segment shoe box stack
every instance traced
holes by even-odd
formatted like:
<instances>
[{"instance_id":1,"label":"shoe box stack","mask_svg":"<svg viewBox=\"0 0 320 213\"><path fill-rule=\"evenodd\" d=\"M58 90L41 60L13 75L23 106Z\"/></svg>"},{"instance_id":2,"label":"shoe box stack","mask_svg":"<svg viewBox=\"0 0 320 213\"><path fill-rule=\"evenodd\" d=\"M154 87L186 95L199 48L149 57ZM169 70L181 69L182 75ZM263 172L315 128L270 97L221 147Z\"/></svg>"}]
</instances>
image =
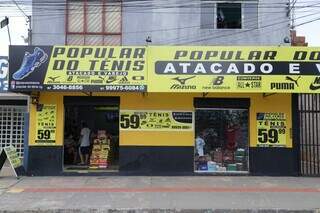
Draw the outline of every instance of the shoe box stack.
<instances>
[{"instance_id":1,"label":"shoe box stack","mask_svg":"<svg viewBox=\"0 0 320 213\"><path fill-rule=\"evenodd\" d=\"M110 147L110 141L107 137L106 135L106 131L102 130L100 131L98 131L98 135L96 139L94 139L94 142L92 152L90 159L90 168L94 169L101 168L107 168L108 166L108 159Z\"/></svg>"},{"instance_id":2,"label":"shoe box stack","mask_svg":"<svg viewBox=\"0 0 320 213\"><path fill-rule=\"evenodd\" d=\"M235 151L227 150L223 150L220 148L218 148L206 155L198 157L198 159L196 165L197 170L202 171L207 171L212 172L219 171L217 172L236 171L244 171L245 169L244 165L246 164L245 150L240 148L236 149Z\"/></svg>"}]
</instances>

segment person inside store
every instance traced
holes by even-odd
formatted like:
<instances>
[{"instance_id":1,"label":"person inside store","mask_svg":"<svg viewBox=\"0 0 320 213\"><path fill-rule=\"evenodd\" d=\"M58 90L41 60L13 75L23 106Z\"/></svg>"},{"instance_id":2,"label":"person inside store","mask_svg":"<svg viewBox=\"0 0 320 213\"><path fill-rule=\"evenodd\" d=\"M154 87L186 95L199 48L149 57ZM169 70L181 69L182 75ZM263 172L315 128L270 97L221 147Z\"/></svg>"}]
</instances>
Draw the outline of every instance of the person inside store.
<instances>
[{"instance_id":1,"label":"person inside store","mask_svg":"<svg viewBox=\"0 0 320 213\"><path fill-rule=\"evenodd\" d=\"M72 164L70 163L76 164L78 153L78 146L76 141L72 133L69 134L68 133L64 141L65 156L64 160L65 158L66 163Z\"/></svg>"},{"instance_id":2,"label":"person inside store","mask_svg":"<svg viewBox=\"0 0 320 213\"><path fill-rule=\"evenodd\" d=\"M195 158L197 159L196 162L196 166L197 170L207 170L207 165L204 154L204 148L206 144L204 138L204 133L202 130L197 136L195 141L196 149L196 153Z\"/></svg>"},{"instance_id":3,"label":"person inside store","mask_svg":"<svg viewBox=\"0 0 320 213\"><path fill-rule=\"evenodd\" d=\"M200 156L198 157L204 156L204 147L205 145L204 136L203 132L201 132L197 135L196 140L196 144L197 154Z\"/></svg>"},{"instance_id":4,"label":"person inside store","mask_svg":"<svg viewBox=\"0 0 320 213\"><path fill-rule=\"evenodd\" d=\"M82 122L82 126L80 134L80 158L81 162L80 165L88 165L89 161L90 147L90 132L91 132L86 122Z\"/></svg>"}]
</instances>

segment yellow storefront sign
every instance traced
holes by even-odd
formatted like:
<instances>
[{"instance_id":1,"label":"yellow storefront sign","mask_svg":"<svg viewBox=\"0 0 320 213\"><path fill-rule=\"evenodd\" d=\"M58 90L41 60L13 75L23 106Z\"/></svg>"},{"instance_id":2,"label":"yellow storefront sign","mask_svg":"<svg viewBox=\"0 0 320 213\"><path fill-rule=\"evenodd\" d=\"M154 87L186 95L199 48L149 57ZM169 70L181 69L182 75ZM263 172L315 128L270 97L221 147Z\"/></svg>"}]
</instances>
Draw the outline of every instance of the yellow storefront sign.
<instances>
[{"instance_id":1,"label":"yellow storefront sign","mask_svg":"<svg viewBox=\"0 0 320 213\"><path fill-rule=\"evenodd\" d=\"M146 56L146 51L145 47L120 47L94 46L53 46L50 60L43 84L47 90L64 91L78 91L82 90L91 91L146 91L146 64L145 60Z\"/></svg>"},{"instance_id":2,"label":"yellow storefront sign","mask_svg":"<svg viewBox=\"0 0 320 213\"><path fill-rule=\"evenodd\" d=\"M195 46L191 47L181 46L168 46L164 47L149 47L148 58L148 92L202 92L259 93L263 92L274 93L320 93L320 51L316 48L271 47L233 47Z\"/></svg>"},{"instance_id":3,"label":"yellow storefront sign","mask_svg":"<svg viewBox=\"0 0 320 213\"><path fill-rule=\"evenodd\" d=\"M55 145L56 141L56 105L53 105L45 104L37 110L36 115L36 137L35 144L38 145Z\"/></svg>"},{"instance_id":4,"label":"yellow storefront sign","mask_svg":"<svg viewBox=\"0 0 320 213\"><path fill-rule=\"evenodd\" d=\"M120 130L123 131L129 130L132 131L193 131L193 112L187 111L166 111L138 110L120 110Z\"/></svg>"},{"instance_id":5,"label":"yellow storefront sign","mask_svg":"<svg viewBox=\"0 0 320 213\"><path fill-rule=\"evenodd\" d=\"M257 146L260 147L286 147L287 143L286 142L287 135L289 134L287 127L287 122L285 113L275 112L271 113L257 113Z\"/></svg>"},{"instance_id":6,"label":"yellow storefront sign","mask_svg":"<svg viewBox=\"0 0 320 213\"><path fill-rule=\"evenodd\" d=\"M190 92L257 93L320 93L320 48L294 47L284 47L270 46L266 47L256 46L144 46L13 46L9 51L13 53L17 52L17 57L10 61L10 90L15 91L75 91L98 92L118 91L127 92L181 92L186 93ZM35 53L39 54L39 62L33 71L23 73L18 70L24 70L23 55L18 53L22 52L26 54Z\"/></svg>"}]
</instances>

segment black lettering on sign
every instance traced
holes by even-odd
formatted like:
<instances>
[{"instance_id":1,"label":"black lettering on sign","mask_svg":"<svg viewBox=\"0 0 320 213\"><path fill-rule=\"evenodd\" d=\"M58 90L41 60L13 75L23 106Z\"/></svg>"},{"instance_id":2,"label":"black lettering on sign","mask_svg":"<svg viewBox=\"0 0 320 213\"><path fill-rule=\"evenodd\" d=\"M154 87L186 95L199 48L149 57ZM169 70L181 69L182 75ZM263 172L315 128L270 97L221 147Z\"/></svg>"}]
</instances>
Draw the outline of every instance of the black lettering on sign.
<instances>
[{"instance_id":1,"label":"black lettering on sign","mask_svg":"<svg viewBox=\"0 0 320 213\"><path fill-rule=\"evenodd\" d=\"M169 75L232 75L266 75L270 74L275 75L294 75L298 74L303 73L303 75L319 75L320 70L320 65L316 63L308 62L295 63L295 66L299 66L299 72L295 71L297 70L292 71L292 64L287 62L267 62L269 61L249 62L251 63L240 61L203 61L156 61L155 66L155 70L156 74Z\"/></svg>"},{"instance_id":2,"label":"black lettering on sign","mask_svg":"<svg viewBox=\"0 0 320 213\"><path fill-rule=\"evenodd\" d=\"M277 129L268 129L270 130L264 129L258 129L258 142L263 143L267 143L267 142L275 144L273 143L279 143L279 138L278 134L279 134Z\"/></svg>"},{"instance_id":3,"label":"black lettering on sign","mask_svg":"<svg viewBox=\"0 0 320 213\"><path fill-rule=\"evenodd\" d=\"M55 47L53 53L53 55L52 55L54 58L58 56L59 55L63 55L65 52L65 48L63 47Z\"/></svg>"},{"instance_id":4,"label":"black lettering on sign","mask_svg":"<svg viewBox=\"0 0 320 213\"><path fill-rule=\"evenodd\" d=\"M65 61L63 60L55 60L53 66L53 70L63 70L65 63Z\"/></svg>"},{"instance_id":5,"label":"black lettering on sign","mask_svg":"<svg viewBox=\"0 0 320 213\"><path fill-rule=\"evenodd\" d=\"M192 112L172 112L172 116L175 121L182 123L192 123L193 119Z\"/></svg>"},{"instance_id":6,"label":"black lettering on sign","mask_svg":"<svg viewBox=\"0 0 320 213\"><path fill-rule=\"evenodd\" d=\"M120 117L120 127L123 129L129 129L127 128L138 129L140 126L140 119L139 115L135 114L130 115L126 114L122 114Z\"/></svg>"},{"instance_id":7,"label":"black lettering on sign","mask_svg":"<svg viewBox=\"0 0 320 213\"><path fill-rule=\"evenodd\" d=\"M85 58L83 57L88 56L92 54L93 50L93 48L83 48L81 52L81 58Z\"/></svg>"}]
</instances>

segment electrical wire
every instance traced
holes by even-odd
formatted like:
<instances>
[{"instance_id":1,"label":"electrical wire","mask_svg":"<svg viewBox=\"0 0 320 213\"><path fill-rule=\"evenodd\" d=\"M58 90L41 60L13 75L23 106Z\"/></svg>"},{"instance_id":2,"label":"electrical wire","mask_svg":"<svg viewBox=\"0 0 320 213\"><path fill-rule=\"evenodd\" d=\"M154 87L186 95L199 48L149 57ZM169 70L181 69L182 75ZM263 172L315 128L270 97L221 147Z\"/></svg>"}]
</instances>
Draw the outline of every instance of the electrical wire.
<instances>
[{"instance_id":1,"label":"electrical wire","mask_svg":"<svg viewBox=\"0 0 320 213\"><path fill-rule=\"evenodd\" d=\"M232 33L215 36L205 36L200 39L198 39L190 40L190 38L184 39L177 38L176 40L168 40L162 42L170 44L173 43L180 45L181 44L192 43L196 43L206 41L212 39L224 38L232 36L235 37L241 34L247 33L256 30L258 30L270 27L275 27L273 26L281 25L285 24L289 22L289 20L283 20L285 21L276 22L272 23L252 29L242 30L239 32L232 32ZM309 17L307 16L303 16L296 18L296 20L299 19ZM198 36L197 34L196 36Z\"/></svg>"}]
</instances>

